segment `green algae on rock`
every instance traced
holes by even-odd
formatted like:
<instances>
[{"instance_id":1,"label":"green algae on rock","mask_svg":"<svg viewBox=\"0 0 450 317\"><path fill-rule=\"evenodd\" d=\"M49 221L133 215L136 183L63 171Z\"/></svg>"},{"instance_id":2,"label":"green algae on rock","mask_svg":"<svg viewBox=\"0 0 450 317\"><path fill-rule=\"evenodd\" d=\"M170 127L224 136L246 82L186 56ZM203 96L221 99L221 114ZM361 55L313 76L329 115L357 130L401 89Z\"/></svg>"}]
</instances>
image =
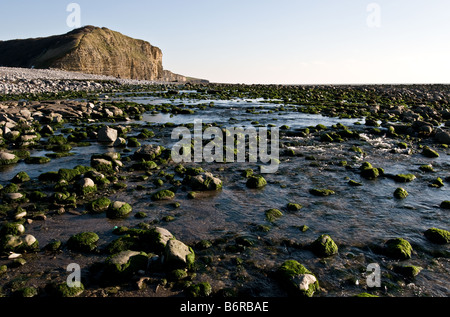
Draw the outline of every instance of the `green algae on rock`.
<instances>
[{"instance_id":1,"label":"green algae on rock","mask_svg":"<svg viewBox=\"0 0 450 317\"><path fill-rule=\"evenodd\" d=\"M246 181L246 186L253 189L258 189L263 187L267 185L267 181L265 180L263 176L259 175L251 175L253 176L249 176L247 182Z\"/></svg>"},{"instance_id":2,"label":"green algae on rock","mask_svg":"<svg viewBox=\"0 0 450 317\"><path fill-rule=\"evenodd\" d=\"M96 244L99 239L99 237L96 233L92 232L83 232L74 235L70 237L67 243L67 247L71 250L81 252L91 252L95 250L96 250L97 246Z\"/></svg>"},{"instance_id":3,"label":"green algae on rock","mask_svg":"<svg viewBox=\"0 0 450 317\"><path fill-rule=\"evenodd\" d=\"M425 237L430 241L437 244L446 244L450 243L450 232L446 230L442 229L434 228L429 228L431 229L427 229L424 233Z\"/></svg>"},{"instance_id":4,"label":"green algae on rock","mask_svg":"<svg viewBox=\"0 0 450 317\"><path fill-rule=\"evenodd\" d=\"M270 209L266 211L265 212L265 216L267 221L272 222L273 222L284 215L282 213L280 210L276 209Z\"/></svg>"},{"instance_id":5,"label":"green algae on rock","mask_svg":"<svg viewBox=\"0 0 450 317\"><path fill-rule=\"evenodd\" d=\"M278 268L277 273L281 283L288 291L294 295L298 295L308 297L312 297L315 292L319 290L319 283L317 279L312 272L311 272L296 260L287 260Z\"/></svg>"},{"instance_id":6,"label":"green algae on rock","mask_svg":"<svg viewBox=\"0 0 450 317\"><path fill-rule=\"evenodd\" d=\"M411 258L412 248L409 242L406 240L402 238L395 238L393 239L389 239L385 244L385 251L386 255L394 259L402 260L406 260Z\"/></svg>"},{"instance_id":7,"label":"green algae on rock","mask_svg":"<svg viewBox=\"0 0 450 317\"><path fill-rule=\"evenodd\" d=\"M407 197L408 196L408 192L405 189L401 188L397 188L394 192L394 197L399 199L403 199Z\"/></svg>"},{"instance_id":8,"label":"green algae on rock","mask_svg":"<svg viewBox=\"0 0 450 317\"><path fill-rule=\"evenodd\" d=\"M166 200L170 200L174 198L175 197L175 193L170 190L164 189L165 190L161 190L155 193L151 196L151 199L155 201Z\"/></svg>"},{"instance_id":9,"label":"green algae on rock","mask_svg":"<svg viewBox=\"0 0 450 317\"><path fill-rule=\"evenodd\" d=\"M127 217L130 213L131 213L132 209L131 205L125 202L119 201L113 201L115 202L111 203L106 211L106 216L111 219L119 219Z\"/></svg>"},{"instance_id":10,"label":"green algae on rock","mask_svg":"<svg viewBox=\"0 0 450 317\"><path fill-rule=\"evenodd\" d=\"M321 257L328 257L334 255L338 253L338 248L336 244L329 235L325 234L323 234L317 238L310 246L311 251L317 255Z\"/></svg>"},{"instance_id":11,"label":"green algae on rock","mask_svg":"<svg viewBox=\"0 0 450 317\"><path fill-rule=\"evenodd\" d=\"M333 195L336 193L332 190L328 189L318 189L314 188L309 190L309 193L315 196L326 196Z\"/></svg>"}]
</instances>

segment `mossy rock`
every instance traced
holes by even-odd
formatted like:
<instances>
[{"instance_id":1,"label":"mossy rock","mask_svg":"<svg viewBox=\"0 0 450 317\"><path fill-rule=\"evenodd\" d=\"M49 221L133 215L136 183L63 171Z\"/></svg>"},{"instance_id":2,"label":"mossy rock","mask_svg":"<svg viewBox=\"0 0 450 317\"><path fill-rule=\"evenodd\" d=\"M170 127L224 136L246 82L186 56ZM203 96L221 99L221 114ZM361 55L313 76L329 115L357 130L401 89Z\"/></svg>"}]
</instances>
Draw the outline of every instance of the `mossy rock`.
<instances>
[{"instance_id":1,"label":"mossy rock","mask_svg":"<svg viewBox=\"0 0 450 317\"><path fill-rule=\"evenodd\" d=\"M127 142L127 146L130 147L140 147L141 145L141 144L138 140L137 138L131 137L133 138L129 138Z\"/></svg>"},{"instance_id":2,"label":"mossy rock","mask_svg":"<svg viewBox=\"0 0 450 317\"><path fill-rule=\"evenodd\" d=\"M62 243L60 240L54 240L50 242L43 248L43 249L47 251L54 252L55 252L61 249Z\"/></svg>"},{"instance_id":3,"label":"mossy rock","mask_svg":"<svg viewBox=\"0 0 450 317\"><path fill-rule=\"evenodd\" d=\"M25 228L22 223L21 221L19 222L6 222L1 225L0 230L0 236L13 235L17 235L17 236L22 234L25 232Z\"/></svg>"},{"instance_id":4,"label":"mossy rock","mask_svg":"<svg viewBox=\"0 0 450 317\"><path fill-rule=\"evenodd\" d=\"M207 297L211 295L212 293L212 289L211 285L207 282L203 282L195 284L194 284L190 286L186 289L186 295L189 297Z\"/></svg>"},{"instance_id":5,"label":"mossy rock","mask_svg":"<svg viewBox=\"0 0 450 317\"><path fill-rule=\"evenodd\" d=\"M254 176L254 175L249 177L246 183L246 186L253 189L257 189L262 188L267 185L267 181L265 180L263 176L259 175Z\"/></svg>"},{"instance_id":6,"label":"mossy rock","mask_svg":"<svg viewBox=\"0 0 450 317\"><path fill-rule=\"evenodd\" d=\"M169 200L174 198L175 197L175 193L169 190L164 189L166 190L161 190L155 193L151 196L151 199L155 201L165 200Z\"/></svg>"},{"instance_id":7,"label":"mossy rock","mask_svg":"<svg viewBox=\"0 0 450 317\"><path fill-rule=\"evenodd\" d=\"M84 232L76 234L70 237L67 243L67 246L70 250L74 251L83 252L91 252L95 250L96 250L97 246L96 244L99 239L98 235L96 233L92 232Z\"/></svg>"},{"instance_id":8,"label":"mossy rock","mask_svg":"<svg viewBox=\"0 0 450 317\"><path fill-rule=\"evenodd\" d=\"M109 205L109 207L106 211L106 216L111 219L121 219L127 217L132 211L132 207L128 203L119 201L115 201Z\"/></svg>"},{"instance_id":9,"label":"mossy rock","mask_svg":"<svg viewBox=\"0 0 450 317\"><path fill-rule=\"evenodd\" d=\"M47 182L54 183L59 181L60 180L60 176L58 172L50 171L51 172L46 172L39 175L38 179L42 182Z\"/></svg>"},{"instance_id":10,"label":"mossy rock","mask_svg":"<svg viewBox=\"0 0 450 317\"><path fill-rule=\"evenodd\" d=\"M446 244L450 243L450 232L446 230L442 229L434 228L429 228L431 229L427 229L424 233L425 237L430 241L437 244Z\"/></svg>"},{"instance_id":11,"label":"mossy rock","mask_svg":"<svg viewBox=\"0 0 450 317\"><path fill-rule=\"evenodd\" d=\"M375 168L371 167L369 168L365 168L361 170L361 176L366 179L371 180L373 180L379 177L380 173L378 168Z\"/></svg>"},{"instance_id":12,"label":"mossy rock","mask_svg":"<svg viewBox=\"0 0 450 317\"><path fill-rule=\"evenodd\" d=\"M434 172L433 166L430 164L425 164L423 165L422 165L418 168L422 171L425 172Z\"/></svg>"},{"instance_id":13,"label":"mossy rock","mask_svg":"<svg viewBox=\"0 0 450 317\"><path fill-rule=\"evenodd\" d=\"M422 155L429 158L435 158L439 157L439 153L432 149L427 146L423 148Z\"/></svg>"},{"instance_id":14,"label":"mossy rock","mask_svg":"<svg viewBox=\"0 0 450 317\"><path fill-rule=\"evenodd\" d=\"M52 145L60 145L67 144L68 141L67 140L64 136L60 135L55 135L57 136L52 136L48 139L47 144Z\"/></svg>"},{"instance_id":15,"label":"mossy rock","mask_svg":"<svg viewBox=\"0 0 450 317\"><path fill-rule=\"evenodd\" d=\"M359 182L357 182L353 180L349 180L348 184L351 186L355 187L359 186L363 186L363 184Z\"/></svg>"},{"instance_id":16,"label":"mossy rock","mask_svg":"<svg viewBox=\"0 0 450 317\"><path fill-rule=\"evenodd\" d=\"M108 254L114 254L122 251L129 250L138 250L146 252L153 252L160 253L164 251L166 245L168 240L174 238L167 230L160 228L152 228L150 229L130 229L126 230L124 235L116 239L110 243L108 245L105 249Z\"/></svg>"},{"instance_id":17,"label":"mossy rock","mask_svg":"<svg viewBox=\"0 0 450 317\"><path fill-rule=\"evenodd\" d=\"M405 189L401 188L397 188L394 192L394 197L399 199L403 199L407 197L408 196L408 192Z\"/></svg>"},{"instance_id":18,"label":"mossy rock","mask_svg":"<svg viewBox=\"0 0 450 317\"><path fill-rule=\"evenodd\" d=\"M80 171L76 169L69 169L63 168L58 171L60 178L60 179L65 180L68 182L72 181L73 180L78 176L81 175Z\"/></svg>"},{"instance_id":19,"label":"mossy rock","mask_svg":"<svg viewBox=\"0 0 450 317\"><path fill-rule=\"evenodd\" d=\"M439 188L444 186L444 184L443 180L439 177L437 177L433 182L428 185L431 187Z\"/></svg>"},{"instance_id":20,"label":"mossy rock","mask_svg":"<svg viewBox=\"0 0 450 317\"><path fill-rule=\"evenodd\" d=\"M84 292L84 286L81 282L78 287L75 286L70 288L66 282L58 284L50 286L50 293L55 295L57 297L76 297L80 295Z\"/></svg>"},{"instance_id":21,"label":"mossy rock","mask_svg":"<svg viewBox=\"0 0 450 317\"><path fill-rule=\"evenodd\" d=\"M314 188L309 190L309 193L315 196L319 196L323 197L326 196L333 195L336 193L332 190L328 189L316 189Z\"/></svg>"},{"instance_id":22,"label":"mossy rock","mask_svg":"<svg viewBox=\"0 0 450 317\"><path fill-rule=\"evenodd\" d=\"M286 207L287 210L290 211L298 211L304 207L300 204L296 203L288 203Z\"/></svg>"},{"instance_id":23,"label":"mossy rock","mask_svg":"<svg viewBox=\"0 0 450 317\"><path fill-rule=\"evenodd\" d=\"M11 179L11 182L16 183L18 184L27 182L31 180L31 179L27 173L23 171L22 171L18 173Z\"/></svg>"},{"instance_id":24,"label":"mossy rock","mask_svg":"<svg viewBox=\"0 0 450 317\"><path fill-rule=\"evenodd\" d=\"M404 183L413 181L417 177L413 174L398 174L394 176L394 180L397 182Z\"/></svg>"},{"instance_id":25,"label":"mossy rock","mask_svg":"<svg viewBox=\"0 0 450 317\"><path fill-rule=\"evenodd\" d=\"M355 297L379 297L379 296L371 294L364 292L362 293L360 293L354 296Z\"/></svg>"},{"instance_id":26,"label":"mossy rock","mask_svg":"<svg viewBox=\"0 0 450 317\"><path fill-rule=\"evenodd\" d=\"M148 255L144 252L125 250L111 256L106 260L106 266L105 270L108 277L113 278L128 278L135 274L141 270L146 270L148 262Z\"/></svg>"},{"instance_id":27,"label":"mossy rock","mask_svg":"<svg viewBox=\"0 0 450 317\"><path fill-rule=\"evenodd\" d=\"M440 208L446 209L450 209L450 201L443 201L442 203L441 201Z\"/></svg>"},{"instance_id":28,"label":"mossy rock","mask_svg":"<svg viewBox=\"0 0 450 317\"><path fill-rule=\"evenodd\" d=\"M418 275L423 268L418 266L410 265L396 265L394 268L394 272L395 272L404 276L411 279Z\"/></svg>"},{"instance_id":29,"label":"mossy rock","mask_svg":"<svg viewBox=\"0 0 450 317\"><path fill-rule=\"evenodd\" d=\"M20 157L14 154L5 152L0 152L0 166L7 165L9 165L17 163L20 159Z\"/></svg>"},{"instance_id":30,"label":"mossy rock","mask_svg":"<svg viewBox=\"0 0 450 317\"><path fill-rule=\"evenodd\" d=\"M28 164L45 164L50 162L51 160L50 158L46 157L29 157L25 159L25 163Z\"/></svg>"},{"instance_id":31,"label":"mossy rock","mask_svg":"<svg viewBox=\"0 0 450 317\"><path fill-rule=\"evenodd\" d=\"M277 276L279 276L282 285L286 287L288 291L294 295L298 295L302 296L311 297L313 296L315 292L319 290L319 283L316 277L307 269L303 265L298 262L294 260L286 260L277 271Z\"/></svg>"},{"instance_id":32,"label":"mossy rock","mask_svg":"<svg viewBox=\"0 0 450 317\"><path fill-rule=\"evenodd\" d=\"M338 247L336 244L329 235L325 234L319 236L310 246L311 251L320 257L328 257L334 255L338 253Z\"/></svg>"},{"instance_id":33,"label":"mossy rock","mask_svg":"<svg viewBox=\"0 0 450 317\"><path fill-rule=\"evenodd\" d=\"M396 238L388 240L385 244L385 254L390 257L394 259L402 260L406 260L411 258L412 248L409 242L406 240L402 238Z\"/></svg>"},{"instance_id":34,"label":"mossy rock","mask_svg":"<svg viewBox=\"0 0 450 317\"><path fill-rule=\"evenodd\" d=\"M6 193L15 193L19 192L19 186L14 183L10 183L1 189L1 192L5 194Z\"/></svg>"},{"instance_id":35,"label":"mossy rock","mask_svg":"<svg viewBox=\"0 0 450 317\"><path fill-rule=\"evenodd\" d=\"M94 213L96 214L105 212L109 207L111 203L111 201L109 198L105 197L101 197L88 203L86 207L89 212Z\"/></svg>"},{"instance_id":36,"label":"mossy rock","mask_svg":"<svg viewBox=\"0 0 450 317\"><path fill-rule=\"evenodd\" d=\"M282 213L280 210L276 209L270 209L265 212L266 221L273 222L284 215Z\"/></svg>"}]
</instances>

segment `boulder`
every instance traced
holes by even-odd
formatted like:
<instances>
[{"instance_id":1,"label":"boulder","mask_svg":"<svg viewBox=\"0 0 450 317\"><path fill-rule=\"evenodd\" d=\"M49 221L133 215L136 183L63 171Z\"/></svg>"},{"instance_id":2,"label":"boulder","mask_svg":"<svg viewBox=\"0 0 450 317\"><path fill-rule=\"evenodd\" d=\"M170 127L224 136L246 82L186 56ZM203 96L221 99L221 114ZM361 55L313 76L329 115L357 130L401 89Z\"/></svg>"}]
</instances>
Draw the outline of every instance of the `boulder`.
<instances>
[{"instance_id":1,"label":"boulder","mask_svg":"<svg viewBox=\"0 0 450 317\"><path fill-rule=\"evenodd\" d=\"M298 262L294 260L286 260L277 271L277 275L278 275L283 286L293 295L312 297L317 290L319 290L319 284L317 278L307 269L303 265Z\"/></svg>"},{"instance_id":2,"label":"boulder","mask_svg":"<svg viewBox=\"0 0 450 317\"><path fill-rule=\"evenodd\" d=\"M146 144L141 147L134 153L133 158L137 160L142 159L147 161L152 160L153 160L160 155L161 155L163 149L161 146L152 144Z\"/></svg>"},{"instance_id":3,"label":"boulder","mask_svg":"<svg viewBox=\"0 0 450 317\"><path fill-rule=\"evenodd\" d=\"M118 137L118 131L114 129L107 126L103 127L98 131L98 140L99 142L112 143L116 141Z\"/></svg>"},{"instance_id":4,"label":"boulder","mask_svg":"<svg viewBox=\"0 0 450 317\"><path fill-rule=\"evenodd\" d=\"M82 252L90 252L94 251L97 247L96 243L99 239L98 235L96 233L92 232L83 232L78 234L77 234L70 237L67 243L67 246L70 250Z\"/></svg>"},{"instance_id":5,"label":"boulder","mask_svg":"<svg viewBox=\"0 0 450 317\"><path fill-rule=\"evenodd\" d=\"M128 203L119 201L116 201L111 204L110 205L106 212L106 216L111 219L119 219L127 217L131 212L132 211L132 207Z\"/></svg>"},{"instance_id":6,"label":"boulder","mask_svg":"<svg viewBox=\"0 0 450 317\"><path fill-rule=\"evenodd\" d=\"M406 260L411 258L412 247L408 241L402 238L394 238L396 239L391 239L386 242L385 245L385 251L386 255L394 259L402 260Z\"/></svg>"},{"instance_id":7,"label":"boulder","mask_svg":"<svg viewBox=\"0 0 450 317\"><path fill-rule=\"evenodd\" d=\"M165 249L164 256L165 254L164 264L170 267L176 267L178 268L189 267L193 264L195 257L194 251L189 247L180 241L175 239L172 239L167 242Z\"/></svg>"},{"instance_id":8,"label":"boulder","mask_svg":"<svg viewBox=\"0 0 450 317\"><path fill-rule=\"evenodd\" d=\"M336 244L329 235L325 234L324 234L320 236L310 245L311 251L320 257L326 257L331 256L338 253L338 248Z\"/></svg>"},{"instance_id":9,"label":"boulder","mask_svg":"<svg viewBox=\"0 0 450 317\"><path fill-rule=\"evenodd\" d=\"M450 232L446 230L442 229L434 228L430 228L424 232L425 237L430 241L437 244L446 244L450 243Z\"/></svg>"},{"instance_id":10,"label":"boulder","mask_svg":"<svg viewBox=\"0 0 450 317\"><path fill-rule=\"evenodd\" d=\"M204 191L209 190L218 190L222 188L222 181L218 178L213 176L213 174L209 172L204 172L198 175L192 176L189 176L191 175L186 176L185 181L187 183L195 190L200 190Z\"/></svg>"},{"instance_id":11,"label":"boulder","mask_svg":"<svg viewBox=\"0 0 450 317\"><path fill-rule=\"evenodd\" d=\"M3 165L5 165L14 164L18 162L19 158L14 154L6 152L0 152L0 166Z\"/></svg>"},{"instance_id":12,"label":"boulder","mask_svg":"<svg viewBox=\"0 0 450 317\"><path fill-rule=\"evenodd\" d=\"M450 145L450 134L448 131L444 131L442 130L438 132L437 132L435 136L435 140L439 143L441 144L445 144Z\"/></svg>"}]
</instances>

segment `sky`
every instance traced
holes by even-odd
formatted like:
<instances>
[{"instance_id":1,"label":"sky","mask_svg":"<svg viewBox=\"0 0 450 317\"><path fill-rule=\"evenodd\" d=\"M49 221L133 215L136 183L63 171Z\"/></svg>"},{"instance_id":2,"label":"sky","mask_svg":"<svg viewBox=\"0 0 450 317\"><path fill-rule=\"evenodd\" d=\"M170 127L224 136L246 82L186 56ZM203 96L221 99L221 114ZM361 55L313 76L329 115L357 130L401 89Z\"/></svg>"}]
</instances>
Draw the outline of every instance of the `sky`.
<instances>
[{"instance_id":1,"label":"sky","mask_svg":"<svg viewBox=\"0 0 450 317\"><path fill-rule=\"evenodd\" d=\"M176 73L222 83L271 84L377 84L450 83L450 0L307 0L148 0L144 1L88 0L1 0L0 5L0 40L40 37L66 33L76 28L68 17L78 12L80 26L91 25L108 28L134 38L145 40L163 50L163 67ZM70 3L78 4L80 11L66 11Z\"/></svg>"}]
</instances>

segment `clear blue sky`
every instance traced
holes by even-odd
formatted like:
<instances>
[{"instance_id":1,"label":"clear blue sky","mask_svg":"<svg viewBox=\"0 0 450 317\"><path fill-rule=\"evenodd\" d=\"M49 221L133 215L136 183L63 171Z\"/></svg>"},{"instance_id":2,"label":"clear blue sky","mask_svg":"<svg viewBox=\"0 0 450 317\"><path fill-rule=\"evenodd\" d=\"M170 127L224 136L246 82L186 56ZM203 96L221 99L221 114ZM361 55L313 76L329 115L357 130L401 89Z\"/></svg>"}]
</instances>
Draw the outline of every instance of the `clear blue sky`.
<instances>
[{"instance_id":1,"label":"clear blue sky","mask_svg":"<svg viewBox=\"0 0 450 317\"><path fill-rule=\"evenodd\" d=\"M450 0L315 0L160 0L156 1L74 0L16 0L0 2L0 40L46 36L65 33L72 29L66 25L67 16L66 7L71 2L79 3L81 10L81 24L106 27L129 36L145 40L162 49L164 54L163 61L164 68L180 74L203 78L216 82L247 83L314 84L341 83L450 83ZM380 11L379 27L370 27L366 20L376 12L366 10L370 3L376 3Z\"/></svg>"}]
</instances>

